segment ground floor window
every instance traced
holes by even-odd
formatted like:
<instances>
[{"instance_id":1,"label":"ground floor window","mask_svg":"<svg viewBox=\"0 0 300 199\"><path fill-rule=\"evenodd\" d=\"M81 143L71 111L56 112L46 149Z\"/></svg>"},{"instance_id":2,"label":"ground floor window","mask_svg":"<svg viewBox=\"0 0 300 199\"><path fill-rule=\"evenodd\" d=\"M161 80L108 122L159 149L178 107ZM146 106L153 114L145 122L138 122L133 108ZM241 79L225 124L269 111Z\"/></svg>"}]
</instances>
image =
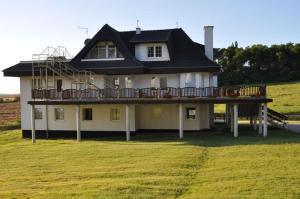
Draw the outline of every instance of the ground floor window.
<instances>
[{"instance_id":1,"label":"ground floor window","mask_svg":"<svg viewBox=\"0 0 300 199\"><path fill-rule=\"evenodd\" d=\"M64 120L64 109L62 108L55 108L55 120Z\"/></svg>"},{"instance_id":2,"label":"ground floor window","mask_svg":"<svg viewBox=\"0 0 300 199\"><path fill-rule=\"evenodd\" d=\"M197 119L196 118L196 108L186 108L186 119L191 120Z\"/></svg>"},{"instance_id":3,"label":"ground floor window","mask_svg":"<svg viewBox=\"0 0 300 199\"><path fill-rule=\"evenodd\" d=\"M40 108L35 108L34 110L34 114L35 120L41 120L42 118L42 109Z\"/></svg>"},{"instance_id":4,"label":"ground floor window","mask_svg":"<svg viewBox=\"0 0 300 199\"><path fill-rule=\"evenodd\" d=\"M118 108L111 108L110 113L110 119L111 121L115 121L120 120L120 109Z\"/></svg>"},{"instance_id":5,"label":"ground floor window","mask_svg":"<svg viewBox=\"0 0 300 199\"><path fill-rule=\"evenodd\" d=\"M92 120L92 114L93 116L92 112L92 109L90 108L84 108L83 111L83 120Z\"/></svg>"},{"instance_id":6,"label":"ground floor window","mask_svg":"<svg viewBox=\"0 0 300 199\"><path fill-rule=\"evenodd\" d=\"M161 118L162 114L162 108L158 106L153 106L151 110L151 116L153 119L157 119Z\"/></svg>"}]
</instances>

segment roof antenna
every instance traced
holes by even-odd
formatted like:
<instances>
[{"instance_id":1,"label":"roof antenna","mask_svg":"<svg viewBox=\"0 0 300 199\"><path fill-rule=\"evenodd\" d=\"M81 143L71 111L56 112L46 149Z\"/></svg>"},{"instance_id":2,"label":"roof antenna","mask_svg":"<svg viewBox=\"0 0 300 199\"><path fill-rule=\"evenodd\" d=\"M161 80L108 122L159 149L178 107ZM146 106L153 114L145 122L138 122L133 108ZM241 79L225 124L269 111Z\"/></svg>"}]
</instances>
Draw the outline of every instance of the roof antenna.
<instances>
[{"instance_id":1,"label":"roof antenna","mask_svg":"<svg viewBox=\"0 0 300 199\"><path fill-rule=\"evenodd\" d=\"M137 20L136 34L141 34L141 28L139 26L139 20Z\"/></svg>"},{"instance_id":2,"label":"roof antenna","mask_svg":"<svg viewBox=\"0 0 300 199\"><path fill-rule=\"evenodd\" d=\"M86 36L86 38L89 38L88 29L88 28L78 26L77 28L83 30L85 30Z\"/></svg>"},{"instance_id":3,"label":"roof antenna","mask_svg":"<svg viewBox=\"0 0 300 199\"><path fill-rule=\"evenodd\" d=\"M179 28L179 24L177 20L176 22L176 28L178 29Z\"/></svg>"}]
</instances>

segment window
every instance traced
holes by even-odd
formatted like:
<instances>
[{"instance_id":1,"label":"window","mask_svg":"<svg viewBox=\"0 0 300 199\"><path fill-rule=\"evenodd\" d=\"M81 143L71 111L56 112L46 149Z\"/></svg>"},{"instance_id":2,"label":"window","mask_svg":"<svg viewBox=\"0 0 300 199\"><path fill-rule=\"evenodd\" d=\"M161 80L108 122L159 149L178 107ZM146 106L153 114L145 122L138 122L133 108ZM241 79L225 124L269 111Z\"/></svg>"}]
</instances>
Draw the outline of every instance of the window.
<instances>
[{"instance_id":1,"label":"window","mask_svg":"<svg viewBox=\"0 0 300 199\"><path fill-rule=\"evenodd\" d=\"M186 119L191 120L195 120L196 118L196 108L186 108Z\"/></svg>"},{"instance_id":2,"label":"window","mask_svg":"<svg viewBox=\"0 0 300 199\"><path fill-rule=\"evenodd\" d=\"M120 109L118 108L112 108L110 111L110 119L111 121L115 121L120 120Z\"/></svg>"},{"instance_id":3,"label":"window","mask_svg":"<svg viewBox=\"0 0 300 199\"><path fill-rule=\"evenodd\" d=\"M41 120L42 118L42 109L40 108L35 108L34 110L34 114L35 120Z\"/></svg>"},{"instance_id":4,"label":"window","mask_svg":"<svg viewBox=\"0 0 300 199\"><path fill-rule=\"evenodd\" d=\"M117 78L113 78L114 89L115 88L119 88L120 84L120 80L117 76Z\"/></svg>"},{"instance_id":5,"label":"window","mask_svg":"<svg viewBox=\"0 0 300 199\"><path fill-rule=\"evenodd\" d=\"M62 108L55 108L55 120L64 120L64 109Z\"/></svg>"},{"instance_id":6,"label":"window","mask_svg":"<svg viewBox=\"0 0 300 199\"><path fill-rule=\"evenodd\" d=\"M57 86L56 90L57 88L57 92L61 92L62 90L62 80L60 79L58 79L56 83L56 88Z\"/></svg>"},{"instance_id":7,"label":"window","mask_svg":"<svg viewBox=\"0 0 300 199\"><path fill-rule=\"evenodd\" d=\"M157 119L161 118L162 114L162 108L158 106L153 106L151 110L151 116L153 119Z\"/></svg>"},{"instance_id":8,"label":"window","mask_svg":"<svg viewBox=\"0 0 300 199\"><path fill-rule=\"evenodd\" d=\"M154 47L152 46L150 47L148 47L148 57L154 57Z\"/></svg>"},{"instance_id":9,"label":"window","mask_svg":"<svg viewBox=\"0 0 300 199\"><path fill-rule=\"evenodd\" d=\"M194 85L194 74L190 73L186 73L185 80L185 87L193 87Z\"/></svg>"},{"instance_id":10,"label":"window","mask_svg":"<svg viewBox=\"0 0 300 199\"><path fill-rule=\"evenodd\" d=\"M148 49L148 56L149 58L158 57L162 57L162 46L149 46Z\"/></svg>"},{"instance_id":11,"label":"window","mask_svg":"<svg viewBox=\"0 0 300 199\"><path fill-rule=\"evenodd\" d=\"M155 49L155 57L162 57L162 47L160 46L156 46Z\"/></svg>"},{"instance_id":12,"label":"window","mask_svg":"<svg viewBox=\"0 0 300 199\"><path fill-rule=\"evenodd\" d=\"M160 88L167 88L167 78L160 78Z\"/></svg>"},{"instance_id":13,"label":"window","mask_svg":"<svg viewBox=\"0 0 300 199\"><path fill-rule=\"evenodd\" d=\"M85 58L88 59L108 59L119 58L123 58L122 54L118 51L116 46L112 43L114 42L98 42L90 51Z\"/></svg>"},{"instance_id":14,"label":"window","mask_svg":"<svg viewBox=\"0 0 300 199\"><path fill-rule=\"evenodd\" d=\"M90 108L84 108L83 111L83 120L92 120L92 109Z\"/></svg>"}]
</instances>

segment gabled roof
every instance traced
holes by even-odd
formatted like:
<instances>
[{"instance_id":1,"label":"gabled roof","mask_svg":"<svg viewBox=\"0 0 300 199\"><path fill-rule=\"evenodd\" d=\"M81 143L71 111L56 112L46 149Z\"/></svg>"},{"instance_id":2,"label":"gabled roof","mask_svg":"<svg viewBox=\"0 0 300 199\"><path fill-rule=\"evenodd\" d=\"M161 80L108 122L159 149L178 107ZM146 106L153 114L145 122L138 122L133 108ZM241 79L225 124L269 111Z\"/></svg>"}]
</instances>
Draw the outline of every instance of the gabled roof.
<instances>
[{"instance_id":1,"label":"gabled roof","mask_svg":"<svg viewBox=\"0 0 300 199\"><path fill-rule=\"evenodd\" d=\"M175 29L153 30L142 30L140 34L136 34L136 31L118 31L114 29L107 24L105 24L74 58L70 62L71 65L80 69L91 70L97 73L104 74L132 74L155 73L169 73L192 72L220 72L220 66L206 57L204 51L204 46L192 41L186 33L180 28ZM144 62L140 61L135 58L135 43L151 43L166 43L169 51L170 61L162 61ZM87 53L100 41L112 41L116 46L123 56L125 60L95 61L81 61L86 57ZM25 62L21 62L9 68L8 68L3 71L5 76L16 76L31 75L31 63Z\"/></svg>"}]
</instances>

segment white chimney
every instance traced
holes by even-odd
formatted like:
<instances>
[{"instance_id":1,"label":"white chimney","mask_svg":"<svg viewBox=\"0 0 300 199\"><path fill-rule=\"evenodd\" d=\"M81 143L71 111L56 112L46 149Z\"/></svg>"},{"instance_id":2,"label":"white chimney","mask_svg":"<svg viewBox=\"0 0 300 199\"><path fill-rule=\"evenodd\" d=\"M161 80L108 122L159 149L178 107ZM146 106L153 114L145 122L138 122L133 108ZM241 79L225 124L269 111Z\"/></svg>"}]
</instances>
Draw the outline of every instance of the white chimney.
<instances>
[{"instance_id":1,"label":"white chimney","mask_svg":"<svg viewBox=\"0 0 300 199\"><path fill-rule=\"evenodd\" d=\"M204 26L204 37L205 53L206 57L213 61L214 57L213 52L213 28L215 27L211 26Z\"/></svg>"},{"instance_id":2,"label":"white chimney","mask_svg":"<svg viewBox=\"0 0 300 199\"><path fill-rule=\"evenodd\" d=\"M140 27L136 27L136 34L141 34L141 28Z\"/></svg>"}]
</instances>

